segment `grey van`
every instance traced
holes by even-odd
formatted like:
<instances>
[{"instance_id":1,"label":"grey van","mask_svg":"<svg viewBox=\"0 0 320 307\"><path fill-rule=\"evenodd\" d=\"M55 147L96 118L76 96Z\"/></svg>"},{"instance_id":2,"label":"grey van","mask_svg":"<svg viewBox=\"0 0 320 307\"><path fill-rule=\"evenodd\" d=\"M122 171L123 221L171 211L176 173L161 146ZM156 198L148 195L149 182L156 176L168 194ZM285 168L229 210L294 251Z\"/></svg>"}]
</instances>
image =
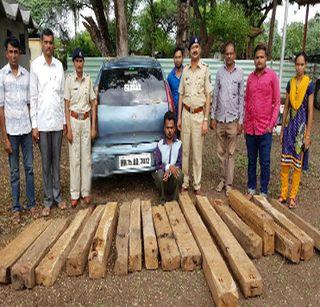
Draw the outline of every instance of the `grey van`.
<instances>
[{"instance_id":1,"label":"grey van","mask_svg":"<svg viewBox=\"0 0 320 307\"><path fill-rule=\"evenodd\" d=\"M170 90L159 62L155 58L134 56L114 59L105 62L101 67L94 86L98 89L98 136L93 145L92 151L93 171L93 177L105 177L115 174L146 172L155 170L154 151L163 134L163 115L169 110L173 110L174 106Z\"/></svg>"}]
</instances>

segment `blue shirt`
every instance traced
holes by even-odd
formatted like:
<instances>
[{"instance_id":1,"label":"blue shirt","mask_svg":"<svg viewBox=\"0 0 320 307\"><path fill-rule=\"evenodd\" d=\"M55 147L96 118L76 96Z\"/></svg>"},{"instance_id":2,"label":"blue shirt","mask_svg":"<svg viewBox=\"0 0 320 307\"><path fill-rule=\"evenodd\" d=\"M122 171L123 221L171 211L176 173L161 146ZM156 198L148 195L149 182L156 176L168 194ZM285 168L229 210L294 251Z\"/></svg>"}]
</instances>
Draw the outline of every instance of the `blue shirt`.
<instances>
[{"instance_id":1,"label":"blue shirt","mask_svg":"<svg viewBox=\"0 0 320 307\"><path fill-rule=\"evenodd\" d=\"M178 112L178 108L179 92L178 92L180 81L182 74L181 74L179 78L176 75L176 67L174 67L167 77L167 81L170 87L174 102L175 110L175 114L176 116ZM183 70L183 67L182 68Z\"/></svg>"}]
</instances>

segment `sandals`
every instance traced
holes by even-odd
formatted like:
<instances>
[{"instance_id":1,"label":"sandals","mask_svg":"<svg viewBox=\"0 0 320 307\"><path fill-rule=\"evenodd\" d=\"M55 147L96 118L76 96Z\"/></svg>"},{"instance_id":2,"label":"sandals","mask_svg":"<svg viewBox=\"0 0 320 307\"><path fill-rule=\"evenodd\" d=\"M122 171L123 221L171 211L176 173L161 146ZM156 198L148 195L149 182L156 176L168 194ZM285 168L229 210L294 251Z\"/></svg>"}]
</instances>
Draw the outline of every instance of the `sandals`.
<instances>
[{"instance_id":1,"label":"sandals","mask_svg":"<svg viewBox=\"0 0 320 307\"><path fill-rule=\"evenodd\" d=\"M288 207L289 209L293 209L297 208L297 204L296 199L292 198L290 198L289 201Z\"/></svg>"},{"instance_id":2,"label":"sandals","mask_svg":"<svg viewBox=\"0 0 320 307\"><path fill-rule=\"evenodd\" d=\"M253 198L254 194L250 193L251 192L246 192L245 195L244 195L247 200L251 201Z\"/></svg>"},{"instance_id":3,"label":"sandals","mask_svg":"<svg viewBox=\"0 0 320 307\"><path fill-rule=\"evenodd\" d=\"M31 216L33 219L37 219L38 218L38 214L35 208L36 207L32 207L29 211Z\"/></svg>"},{"instance_id":4,"label":"sandals","mask_svg":"<svg viewBox=\"0 0 320 307\"><path fill-rule=\"evenodd\" d=\"M285 204L287 203L287 199L286 199L281 196L279 196L277 200L279 200L277 201L284 205Z\"/></svg>"},{"instance_id":5,"label":"sandals","mask_svg":"<svg viewBox=\"0 0 320 307\"><path fill-rule=\"evenodd\" d=\"M42 216L45 217L49 216L50 214L50 208L48 207L44 207L46 208L43 208L42 212Z\"/></svg>"},{"instance_id":6,"label":"sandals","mask_svg":"<svg viewBox=\"0 0 320 307\"><path fill-rule=\"evenodd\" d=\"M189 189L185 187L182 187L181 192L182 193L187 193Z\"/></svg>"},{"instance_id":7,"label":"sandals","mask_svg":"<svg viewBox=\"0 0 320 307\"><path fill-rule=\"evenodd\" d=\"M71 199L71 207L73 208L77 207L78 203L78 199Z\"/></svg>"},{"instance_id":8,"label":"sandals","mask_svg":"<svg viewBox=\"0 0 320 307\"><path fill-rule=\"evenodd\" d=\"M62 201L61 202L57 204L58 208L62 210L68 209L67 208L66 202Z\"/></svg>"},{"instance_id":9,"label":"sandals","mask_svg":"<svg viewBox=\"0 0 320 307\"><path fill-rule=\"evenodd\" d=\"M88 196L83 197L83 199L86 205L90 205L91 203L91 196L88 195Z\"/></svg>"},{"instance_id":10,"label":"sandals","mask_svg":"<svg viewBox=\"0 0 320 307\"><path fill-rule=\"evenodd\" d=\"M18 211L17 211L13 212L13 214L12 221L14 225L18 225L21 221L20 212Z\"/></svg>"}]
</instances>

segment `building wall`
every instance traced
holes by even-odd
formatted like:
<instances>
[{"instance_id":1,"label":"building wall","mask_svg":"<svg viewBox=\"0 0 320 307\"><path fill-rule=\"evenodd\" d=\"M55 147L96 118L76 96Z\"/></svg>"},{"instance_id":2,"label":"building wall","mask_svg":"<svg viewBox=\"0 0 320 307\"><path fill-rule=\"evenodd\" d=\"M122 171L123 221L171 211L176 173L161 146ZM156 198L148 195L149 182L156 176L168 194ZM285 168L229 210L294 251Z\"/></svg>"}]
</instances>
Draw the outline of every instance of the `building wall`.
<instances>
[{"instance_id":1,"label":"building wall","mask_svg":"<svg viewBox=\"0 0 320 307\"><path fill-rule=\"evenodd\" d=\"M7 62L7 60L5 56L5 51L4 42L7 37L9 31L16 37L20 40L21 40L21 35L24 35L25 54L21 54L20 63L20 64L28 70L29 70L30 66L30 53L28 39L28 34L26 26L22 22L18 21L14 21L4 17L0 17L0 66L3 67Z\"/></svg>"},{"instance_id":2,"label":"building wall","mask_svg":"<svg viewBox=\"0 0 320 307\"><path fill-rule=\"evenodd\" d=\"M41 47L40 38L29 38L29 46L31 58L30 60L31 62L36 58L41 55L42 51Z\"/></svg>"}]
</instances>

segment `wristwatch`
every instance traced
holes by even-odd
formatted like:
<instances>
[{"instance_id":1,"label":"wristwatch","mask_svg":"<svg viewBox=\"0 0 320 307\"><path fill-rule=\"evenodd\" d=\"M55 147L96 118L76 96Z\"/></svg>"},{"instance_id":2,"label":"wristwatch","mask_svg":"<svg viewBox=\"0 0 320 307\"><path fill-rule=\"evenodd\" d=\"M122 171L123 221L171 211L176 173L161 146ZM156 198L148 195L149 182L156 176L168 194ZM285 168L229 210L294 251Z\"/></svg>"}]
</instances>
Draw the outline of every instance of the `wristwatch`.
<instances>
[{"instance_id":1,"label":"wristwatch","mask_svg":"<svg viewBox=\"0 0 320 307\"><path fill-rule=\"evenodd\" d=\"M206 117L204 117L204 121L208 121L208 118Z\"/></svg>"}]
</instances>

